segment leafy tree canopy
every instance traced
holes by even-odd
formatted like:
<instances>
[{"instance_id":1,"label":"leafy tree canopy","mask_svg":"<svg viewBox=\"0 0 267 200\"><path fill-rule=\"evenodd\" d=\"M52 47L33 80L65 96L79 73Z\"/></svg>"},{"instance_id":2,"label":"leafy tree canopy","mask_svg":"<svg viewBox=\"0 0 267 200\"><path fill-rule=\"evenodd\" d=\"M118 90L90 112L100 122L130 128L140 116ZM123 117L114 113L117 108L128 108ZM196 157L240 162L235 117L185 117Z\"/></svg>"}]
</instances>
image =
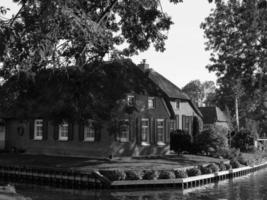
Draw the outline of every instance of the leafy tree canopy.
<instances>
[{"instance_id":1,"label":"leafy tree canopy","mask_svg":"<svg viewBox=\"0 0 267 200\"><path fill-rule=\"evenodd\" d=\"M0 17L0 59L1 71L0 75L6 79L15 73L22 70L30 72L34 74L38 70L50 67L57 67L78 66L82 68L85 64L100 60L109 53L116 57L121 56L129 56L148 49L152 44L159 51L164 51L164 42L167 38L167 33L172 23L171 18L162 10L160 0L54 0L13 0L21 6L19 12L7 21L4 17ZM0 9L0 16L4 16L8 10L2 6ZM182 0L168 0L175 4ZM118 50L117 46L125 46L124 50Z\"/></svg>"},{"instance_id":2,"label":"leafy tree canopy","mask_svg":"<svg viewBox=\"0 0 267 200\"><path fill-rule=\"evenodd\" d=\"M266 77L267 67L267 9L267 2L264 0L230 0L226 1L222 0L215 0L216 7L201 26L204 30L205 36L207 38L206 49L212 51L210 59L211 64L206 67L211 71L217 72L219 89L216 96L230 108L234 108L233 104L235 97L237 97L246 115L253 113L262 114L265 112L263 106L263 95L266 90L267 81Z\"/></svg>"},{"instance_id":3,"label":"leafy tree canopy","mask_svg":"<svg viewBox=\"0 0 267 200\"><path fill-rule=\"evenodd\" d=\"M113 118L118 118L120 114L128 114L139 110L142 105L128 108L125 96L128 93L135 92L140 94L147 92L153 95L160 95L159 91L152 82L148 78L148 74L142 71L130 61L124 60L125 61L109 62L92 66L85 66L85 71L81 71L77 68L69 68L64 71L57 69L47 69L38 71L34 79L28 76L25 72L21 72L13 76L0 87L0 110L8 116L24 119L26 118L41 117L48 118L57 121L65 119L78 120L92 119L101 121Z\"/></svg>"}]
</instances>

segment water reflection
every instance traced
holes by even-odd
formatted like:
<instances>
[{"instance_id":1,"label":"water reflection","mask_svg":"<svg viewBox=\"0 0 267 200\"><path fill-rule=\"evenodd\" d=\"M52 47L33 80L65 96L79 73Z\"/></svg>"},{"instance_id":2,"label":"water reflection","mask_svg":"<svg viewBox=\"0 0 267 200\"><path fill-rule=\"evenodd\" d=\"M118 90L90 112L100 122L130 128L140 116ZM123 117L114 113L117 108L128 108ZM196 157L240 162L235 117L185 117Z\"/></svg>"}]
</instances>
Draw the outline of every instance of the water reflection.
<instances>
[{"instance_id":1,"label":"water reflection","mask_svg":"<svg viewBox=\"0 0 267 200\"><path fill-rule=\"evenodd\" d=\"M262 200L267 199L267 168L266 170L262 170L253 174L231 180L227 180L192 189L182 191L177 189L169 189L165 188L136 190L123 190L119 191L99 190L95 191L60 189L42 186L19 184L15 184L18 197L11 198L7 195L8 198L4 198L0 193L0 200L3 199L22 200L31 198L33 200L71 200L142 200L215 200L253 200Z\"/></svg>"}]
</instances>

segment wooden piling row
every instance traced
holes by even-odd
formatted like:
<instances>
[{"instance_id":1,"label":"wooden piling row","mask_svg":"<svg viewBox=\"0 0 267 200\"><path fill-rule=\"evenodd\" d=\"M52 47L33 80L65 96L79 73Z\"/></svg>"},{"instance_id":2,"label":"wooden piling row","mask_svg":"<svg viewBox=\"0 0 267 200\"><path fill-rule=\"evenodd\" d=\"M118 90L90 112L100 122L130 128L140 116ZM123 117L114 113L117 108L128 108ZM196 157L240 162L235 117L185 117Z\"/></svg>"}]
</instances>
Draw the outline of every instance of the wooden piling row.
<instances>
[{"instance_id":1,"label":"wooden piling row","mask_svg":"<svg viewBox=\"0 0 267 200\"><path fill-rule=\"evenodd\" d=\"M92 173L84 173L76 171L66 170L49 169L31 168L22 166L0 166L0 178L1 178L7 181L24 182L28 182L38 184L56 186L60 187L77 188L100 188L104 187L103 183Z\"/></svg>"}]
</instances>

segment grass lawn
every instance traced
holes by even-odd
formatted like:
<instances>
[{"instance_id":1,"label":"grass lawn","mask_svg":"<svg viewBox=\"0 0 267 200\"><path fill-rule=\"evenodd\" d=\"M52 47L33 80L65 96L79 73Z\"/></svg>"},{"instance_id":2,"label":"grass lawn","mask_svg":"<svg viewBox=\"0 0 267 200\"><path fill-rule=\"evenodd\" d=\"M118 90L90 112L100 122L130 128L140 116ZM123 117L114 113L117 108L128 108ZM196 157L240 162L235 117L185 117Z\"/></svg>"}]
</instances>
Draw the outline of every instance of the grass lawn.
<instances>
[{"instance_id":1,"label":"grass lawn","mask_svg":"<svg viewBox=\"0 0 267 200\"><path fill-rule=\"evenodd\" d=\"M49 168L66 169L70 169L89 172L93 170L100 169L158 169L166 169L181 168L214 162L219 162L223 160L219 159L203 156L192 155L170 156L154 158L131 158L127 157L123 158L115 158L111 160L103 159L81 158L65 157L61 157L37 155L11 154L1 153L0 156L0 165L17 166L21 166L41 168Z\"/></svg>"}]
</instances>

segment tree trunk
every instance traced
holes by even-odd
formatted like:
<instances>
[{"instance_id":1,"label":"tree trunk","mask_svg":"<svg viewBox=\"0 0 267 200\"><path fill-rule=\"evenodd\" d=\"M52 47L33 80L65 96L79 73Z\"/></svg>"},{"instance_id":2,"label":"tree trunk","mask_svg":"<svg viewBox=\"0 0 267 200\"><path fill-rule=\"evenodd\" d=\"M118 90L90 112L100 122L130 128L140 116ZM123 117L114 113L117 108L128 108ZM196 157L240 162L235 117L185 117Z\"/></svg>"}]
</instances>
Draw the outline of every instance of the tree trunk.
<instances>
[{"instance_id":1,"label":"tree trunk","mask_svg":"<svg viewBox=\"0 0 267 200\"><path fill-rule=\"evenodd\" d=\"M237 130L239 133L239 127L240 129L239 124L239 118L238 103L238 98L236 95L235 100L235 108L236 120L236 124Z\"/></svg>"}]
</instances>

